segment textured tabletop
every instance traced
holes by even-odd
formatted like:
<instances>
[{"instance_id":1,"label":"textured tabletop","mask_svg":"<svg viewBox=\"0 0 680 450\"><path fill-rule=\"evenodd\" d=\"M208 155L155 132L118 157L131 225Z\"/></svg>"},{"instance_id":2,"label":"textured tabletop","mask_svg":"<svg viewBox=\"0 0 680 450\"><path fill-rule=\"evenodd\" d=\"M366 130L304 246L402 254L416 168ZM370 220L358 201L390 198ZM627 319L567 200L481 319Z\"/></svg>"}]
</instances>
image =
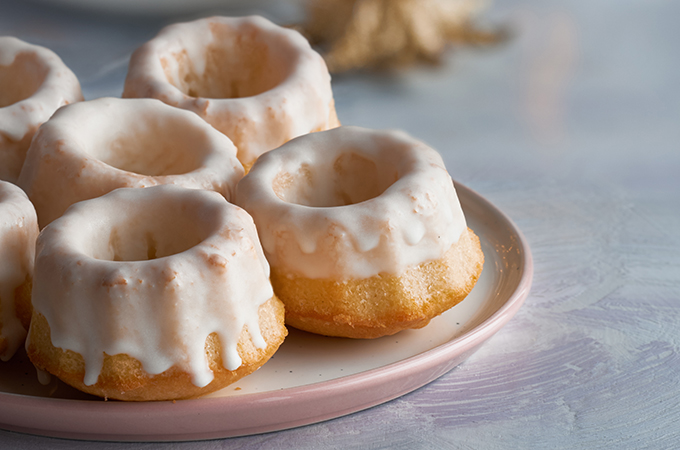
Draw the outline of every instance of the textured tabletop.
<instances>
[{"instance_id":1,"label":"textured tabletop","mask_svg":"<svg viewBox=\"0 0 680 450\"><path fill-rule=\"evenodd\" d=\"M453 177L483 195L514 220L531 245L535 267L533 289L519 313L467 361L436 381L401 398L349 416L291 430L239 438L188 443L96 443L53 439L0 431L0 448L17 449L278 449L401 448L405 449L614 448L676 448L680 443L680 111L679 1L566 1L510 0L492 4L484 19L491 24L506 24L512 31L510 41L494 47L452 49L441 66L406 69L393 74L351 74L334 77L333 89L341 122L373 128L402 128L440 151ZM86 98L120 95L130 53L168 22L215 13L227 14L249 12L245 5L234 11L224 7L180 18L145 17L125 18L61 9L39 3L0 0L0 35L11 35L52 48L79 75ZM256 10L278 21L288 20L286 9L259 0Z\"/></svg>"}]
</instances>

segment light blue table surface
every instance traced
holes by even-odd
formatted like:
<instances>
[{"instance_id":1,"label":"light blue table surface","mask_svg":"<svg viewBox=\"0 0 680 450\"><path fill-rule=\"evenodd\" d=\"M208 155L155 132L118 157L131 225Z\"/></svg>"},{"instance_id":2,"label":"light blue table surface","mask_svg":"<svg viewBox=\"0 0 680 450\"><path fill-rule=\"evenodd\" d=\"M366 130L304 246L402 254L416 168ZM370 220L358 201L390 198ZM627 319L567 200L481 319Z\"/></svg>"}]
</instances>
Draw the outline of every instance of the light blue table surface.
<instances>
[{"instance_id":1,"label":"light blue table surface","mask_svg":"<svg viewBox=\"0 0 680 450\"><path fill-rule=\"evenodd\" d=\"M436 381L401 398L353 415L291 430L239 438L187 443L99 443L63 440L0 431L1 449L189 450L200 449L383 449L639 448L668 449L680 447L680 135L680 2L665 0L508 0L492 2L483 22L510 25L514 37L498 47L451 49L440 67L418 67L391 74L351 74L334 77L333 86L338 113L343 123L374 128L401 128L439 149L453 177L485 196L515 221L532 247L535 266L534 284L526 303L514 319L466 362ZM227 15L257 11L281 23L294 20L299 11L280 2L258 1L233 7L223 6L173 17L122 17L15 0L0 0L0 33L52 48L79 77L86 99L120 95L130 53L168 23L217 13Z\"/></svg>"}]
</instances>

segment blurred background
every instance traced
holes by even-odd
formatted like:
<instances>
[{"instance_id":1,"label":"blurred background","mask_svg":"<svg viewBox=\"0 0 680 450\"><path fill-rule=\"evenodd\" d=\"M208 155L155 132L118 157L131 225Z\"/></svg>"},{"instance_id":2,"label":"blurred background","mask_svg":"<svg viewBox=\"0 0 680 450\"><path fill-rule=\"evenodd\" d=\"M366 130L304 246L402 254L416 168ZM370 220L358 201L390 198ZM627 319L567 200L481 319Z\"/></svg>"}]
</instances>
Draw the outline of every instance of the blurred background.
<instances>
[{"instance_id":1,"label":"blurred background","mask_svg":"<svg viewBox=\"0 0 680 450\"><path fill-rule=\"evenodd\" d=\"M334 18L343 17L349 4L364 13L372 8L357 8L363 3L372 3L373 10L395 8L396 4L447 5L455 33L441 52L435 44L436 61L427 57L385 70L367 70L360 62L349 70L334 72L334 90L338 112L343 123L380 128L404 128L447 154L449 148L457 154L452 169L464 178L484 179L486 173L511 165L515 171L538 175L547 167L554 170L551 176L584 177L611 171L618 181L634 183L640 170L666 174L679 168L662 163L665 154L676 151L680 135L680 91L676 87L680 65L680 53L676 49L680 34L676 21L680 14L680 3L667 1L562 1L508 0L501 2L472 0L312 0L0 0L0 34L11 35L53 49L80 78L86 98L120 95L130 53L167 24L215 14L230 15L262 14L277 23L314 31L314 25L330 24L310 14L324 4ZM413 27L413 40L439 33L440 22L417 9L407 18L375 16L383 29L388 22ZM341 39L326 25L330 38L319 51L326 51ZM645 183L666 183L675 177L652 177ZM401 54L414 54L413 48L406 48ZM670 186L643 186L654 190Z\"/></svg>"}]
</instances>

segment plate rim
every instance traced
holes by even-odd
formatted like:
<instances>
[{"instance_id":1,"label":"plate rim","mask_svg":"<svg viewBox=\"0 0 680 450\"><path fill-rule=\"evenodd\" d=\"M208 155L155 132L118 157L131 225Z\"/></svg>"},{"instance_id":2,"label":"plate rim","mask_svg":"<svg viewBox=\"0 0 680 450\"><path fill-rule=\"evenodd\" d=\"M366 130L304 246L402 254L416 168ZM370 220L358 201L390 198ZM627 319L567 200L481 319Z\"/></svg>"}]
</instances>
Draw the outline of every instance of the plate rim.
<instances>
[{"instance_id":1,"label":"plate rim","mask_svg":"<svg viewBox=\"0 0 680 450\"><path fill-rule=\"evenodd\" d=\"M533 258L527 241L521 231L509 217L479 193L454 180L458 195L491 212L503 221L506 229L516 236L522 263L522 272L513 291L501 306L482 322L452 339L434 348L398 361L358 373L324 381L272 391L217 398L202 398L169 402L108 402L106 415L117 417L113 429L109 426L111 421L99 419L100 425L89 431L84 431L75 423L101 414L103 402L89 400L52 398L5 392L0 394L0 424L1 429L43 436L104 441L135 441L139 442L188 441L243 436L283 430L316 423L350 414L384 403L418 389L447 373L466 359L506 324L517 312L528 295L533 279ZM136 417L147 415L157 417L190 418L198 415L205 419L200 425L202 429L177 429L175 433L149 432L146 424L135 424ZM64 417L49 428L32 426L36 412L57 406ZM307 410L309 414L298 414L285 421L274 415L271 405L281 403L297 405L296 410ZM361 403L349 401L347 392L369 391ZM260 415L260 424L247 426L251 415ZM401 381L398 388L391 387L387 381ZM129 429L124 432L111 430L124 425ZM334 402L332 408L319 404ZM232 424L237 412L237 425Z\"/></svg>"}]
</instances>

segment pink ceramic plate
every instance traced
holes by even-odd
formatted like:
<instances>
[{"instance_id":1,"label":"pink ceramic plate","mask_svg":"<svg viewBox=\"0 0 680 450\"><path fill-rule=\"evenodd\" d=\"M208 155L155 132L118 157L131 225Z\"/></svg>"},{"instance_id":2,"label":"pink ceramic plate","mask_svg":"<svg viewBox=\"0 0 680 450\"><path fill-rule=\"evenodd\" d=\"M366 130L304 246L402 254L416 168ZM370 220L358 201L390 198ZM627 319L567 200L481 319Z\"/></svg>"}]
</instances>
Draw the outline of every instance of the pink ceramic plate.
<instances>
[{"instance_id":1,"label":"pink ceramic plate","mask_svg":"<svg viewBox=\"0 0 680 450\"><path fill-rule=\"evenodd\" d=\"M383 403L412 391L445 374L466 359L483 343L498 331L517 311L528 294L533 272L530 251L521 233L507 217L481 196L461 185L456 186L469 225L480 237L486 258L484 270L477 285L465 301L436 319L423 329L401 332L394 336L368 341L327 338L293 330L275 356L260 370L228 388L201 399L172 402L126 403L111 401L107 402L82 394L54 379L47 385L39 384L34 370L23 354L3 365L0 375L0 428L48 436L100 440L167 441L209 439L268 432L314 423L348 414Z\"/></svg>"}]
</instances>

